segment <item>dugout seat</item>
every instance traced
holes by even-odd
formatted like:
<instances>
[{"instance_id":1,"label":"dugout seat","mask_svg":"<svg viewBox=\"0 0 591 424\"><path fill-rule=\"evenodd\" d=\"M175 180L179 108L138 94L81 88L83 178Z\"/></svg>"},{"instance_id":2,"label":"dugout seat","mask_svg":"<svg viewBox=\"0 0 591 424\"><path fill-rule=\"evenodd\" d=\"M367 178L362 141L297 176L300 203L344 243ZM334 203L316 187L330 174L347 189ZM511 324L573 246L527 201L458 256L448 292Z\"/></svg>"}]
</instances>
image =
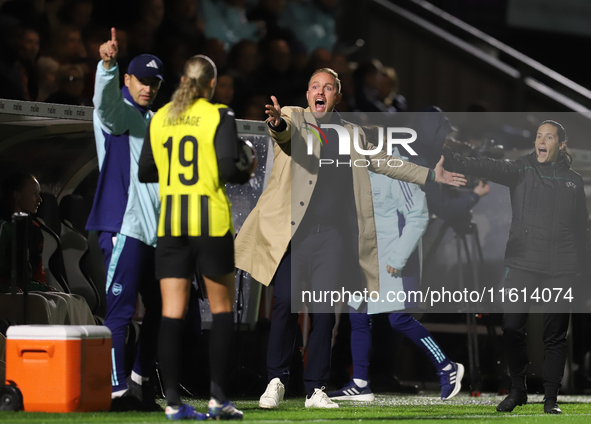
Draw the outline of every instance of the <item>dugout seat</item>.
<instances>
[{"instance_id":1,"label":"dugout seat","mask_svg":"<svg viewBox=\"0 0 591 424\"><path fill-rule=\"evenodd\" d=\"M42 255L42 260L46 276L46 280L47 284L62 292L70 293L70 289L67 280L67 276L63 259L63 254L61 248L61 243L59 238L56 233L46 226L42 218L37 217L35 222L40 226L44 239L44 243Z\"/></svg>"},{"instance_id":2,"label":"dugout seat","mask_svg":"<svg viewBox=\"0 0 591 424\"><path fill-rule=\"evenodd\" d=\"M61 201L59 205L59 209L61 220L61 241L65 267L71 291L84 297L93 313L96 314L101 305L101 297L97 288L90 275L89 269L89 247L88 240L79 230L84 228L84 224L86 220L86 210L83 198L78 195L67 195Z\"/></svg>"},{"instance_id":3,"label":"dugout seat","mask_svg":"<svg viewBox=\"0 0 591 424\"><path fill-rule=\"evenodd\" d=\"M68 282L63 256L60 239L58 234L61 234L61 223L59 217L59 209L56 198L53 194L47 193L40 193L43 201L39 207L36 215L35 220L40 227L44 238L44 245L42 255L42 260L46 276L47 283L51 286L59 290L67 293L71 292Z\"/></svg>"}]
</instances>

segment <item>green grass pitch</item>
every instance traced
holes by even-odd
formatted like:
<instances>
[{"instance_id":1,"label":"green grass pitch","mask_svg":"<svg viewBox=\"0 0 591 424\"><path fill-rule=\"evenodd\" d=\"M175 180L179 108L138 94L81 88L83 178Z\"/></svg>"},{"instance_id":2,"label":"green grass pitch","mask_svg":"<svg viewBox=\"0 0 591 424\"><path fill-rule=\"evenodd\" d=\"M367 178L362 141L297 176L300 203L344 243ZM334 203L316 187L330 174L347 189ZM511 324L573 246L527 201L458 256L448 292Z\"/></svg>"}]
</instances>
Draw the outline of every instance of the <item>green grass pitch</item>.
<instances>
[{"instance_id":1,"label":"green grass pitch","mask_svg":"<svg viewBox=\"0 0 591 424\"><path fill-rule=\"evenodd\" d=\"M370 403L343 401L339 402L340 408L331 410L305 409L303 398L285 400L276 410L263 410L259 408L257 400L244 400L235 402L238 408L244 411L245 417L244 422L265 424L315 422L323 423L354 423L363 422L374 424L396 421L407 421L417 424L429 422L439 424L453 422L460 424L513 422L517 424L574 423L591 423L591 397L583 396L561 396L558 401L564 413L558 417L543 414L542 396L536 395L530 396L528 405L516 408L511 414L499 414L494 409L503 397L487 394L474 398L462 393L449 402L442 402L433 391L422 395L376 395L376 401ZM0 412L0 423L29 423L34 424L73 423L128 424L159 423L169 422L162 413L81 413L59 414L14 412ZM186 400L202 412L206 410L206 400ZM165 401L160 401L163 406Z\"/></svg>"}]
</instances>

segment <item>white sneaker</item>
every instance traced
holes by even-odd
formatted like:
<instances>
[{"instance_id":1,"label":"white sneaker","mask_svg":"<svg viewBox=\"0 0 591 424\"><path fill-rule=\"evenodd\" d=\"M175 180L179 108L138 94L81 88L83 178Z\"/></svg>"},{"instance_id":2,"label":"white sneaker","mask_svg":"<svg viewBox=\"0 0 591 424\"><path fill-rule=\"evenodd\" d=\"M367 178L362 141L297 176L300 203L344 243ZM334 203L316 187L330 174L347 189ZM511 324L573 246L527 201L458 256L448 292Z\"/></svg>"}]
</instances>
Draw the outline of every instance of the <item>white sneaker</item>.
<instances>
[{"instance_id":1,"label":"white sneaker","mask_svg":"<svg viewBox=\"0 0 591 424\"><path fill-rule=\"evenodd\" d=\"M306 398L305 405L306 408L339 408L339 405L331 400L324 391L324 387L314 389L314 394L310 398Z\"/></svg>"},{"instance_id":2,"label":"white sneaker","mask_svg":"<svg viewBox=\"0 0 591 424\"><path fill-rule=\"evenodd\" d=\"M261 408L270 409L277 408L284 397L285 391L285 387L281 382L279 378L273 378L269 383L265 391L261 397L259 401L259 405Z\"/></svg>"}]
</instances>

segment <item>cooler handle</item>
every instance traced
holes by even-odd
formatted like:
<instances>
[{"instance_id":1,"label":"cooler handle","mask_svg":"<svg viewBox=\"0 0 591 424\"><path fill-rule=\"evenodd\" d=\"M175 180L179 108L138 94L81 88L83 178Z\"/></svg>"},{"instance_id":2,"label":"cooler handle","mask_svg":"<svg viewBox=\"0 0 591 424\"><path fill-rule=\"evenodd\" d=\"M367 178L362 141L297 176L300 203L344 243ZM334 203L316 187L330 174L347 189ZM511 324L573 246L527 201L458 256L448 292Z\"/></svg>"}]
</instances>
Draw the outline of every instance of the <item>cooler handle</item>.
<instances>
[{"instance_id":1,"label":"cooler handle","mask_svg":"<svg viewBox=\"0 0 591 424\"><path fill-rule=\"evenodd\" d=\"M19 357L24 357L25 354L32 354L33 357L27 359L43 359L41 355L45 354L47 357L52 358L54 354L55 348L55 344L39 345L32 347L29 345L22 345L18 344L17 351Z\"/></svg>"}]
</instances>

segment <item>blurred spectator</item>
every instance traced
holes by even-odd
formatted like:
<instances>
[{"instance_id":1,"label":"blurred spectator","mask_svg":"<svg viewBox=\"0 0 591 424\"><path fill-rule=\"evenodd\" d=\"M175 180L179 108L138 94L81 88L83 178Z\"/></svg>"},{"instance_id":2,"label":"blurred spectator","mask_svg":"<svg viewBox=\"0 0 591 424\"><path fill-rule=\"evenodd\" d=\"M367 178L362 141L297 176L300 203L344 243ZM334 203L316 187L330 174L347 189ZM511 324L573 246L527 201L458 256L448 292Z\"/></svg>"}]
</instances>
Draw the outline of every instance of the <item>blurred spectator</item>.
<instances>
[{"instance_id":1,"label":"blurred spectator","mask_svg":"<svg viewBox=\"0 0 591 424\"><path fill-rule=\"evenodd\" d=\"M37 31L31 28L22 28L17 32L18 42L18 59L21 82L24 92L24 96L25 100L35 100L38 94L37 77L37 68L36 63L40 48L40 44L39 35Z\"/></svg>"},{"instance_id":2,"label":"blurred spectator","mask_svg":"<svg viewBox=\"0 0 591 424\"><path fill-rule=\"evenodd\" d=\"M232 77L228 72L223 72L218 75L217 84L214 92L213 99L213 103L219 103L230 106L232 104L234 93L234 82Z\"/></svg>"},{"instance_id":3,"label":"blurred spectator","mask_svg":"<svg viewBox=\"0 0 591 424\"><path fill-rule=\"evenodd\" d=\"M58 91L51 95L46 100L45 102L70 105L78 105L91 104L87 100L83 100L81 97L84 89L84 71L80 65L63 65L58 70L56 77Z\"/></svg>"},{"instance_id":4,"label":"blurred spectator","mask_svg":"<svg viewBox=\"0 0 591 424\"><path fill-rule=\"evenodd\" d=\"M265 30L263 22L252 23L248 22L245 9L246 0L202 0L205 24L205 35L209 38L217 38L223 41L227 49L243 39L247 39L253 41L258 41Z\"/></svg>"},{"instance_id":5,"label":"blurred spectator","mask_svg":"<svg viewBox=\"0 0 591 424\"><path fill-rule=\"evenodd\" d=\"M257 44L249 40L241 40L232 47L228 56L229 74L234 78L234 109L238 116L243 115L247 100L256 92L255 76L256 72L259 66L260 58Z\"/></svg>"},{"instance_id":6,"label":"blurred spectator","mask_svg":"<svg viewBox=\"0 0 591 424\"><path fill-rule=\"evenodd\" d=\"M49 39L51 33L50 24L45 11L45 1L41 0L10 0L1 5L0 14L14 18L22 25L30 28L34 28L41 36L42 43Z\"/></svg>"},{"instance_id":7,"label":"blurred spectator","mask_svg":"<svg viewBox=\"0 0 591 424\"><path fill-rule=\"evenodd\" d=\"M49 28L52 29L59 27L61 24L59 17L60 12L65 0L45 0L45 7L44 7L46 19L49 25Z\"/></svg>"},{"instance_id":8,"label":"blurred spectator","mask_svg":"<svg viewBox=\"0 0 591 424\"><path fill-rule=\"evenodd\" d=\"M70 25L80 30L82 30L90 23L93 12L94 5L93 4L93 0L66 0L58 13L58 17L62 23Z\"/></svg>"},{"instance_id":9,"label":"blurred spectator","mask_svg":"<svg viewBox=\"0 0 591 424\"><path fill-rule=\"evenodd\" d=\"M399 94L399 80L396 71L391 67L383 67L380 71L378 89L378 100L384 104L385 108L389 111L394 111L403 112L408 111L408 108L405 97Z\"/></svg>"},{"instance_id":10,"label":"blurred spectator","mask_svg":"<svg viewBox=\"0 0 591 424\"><path fill-rule=\"evenodd\" d=\"M38 32L34 29L30 28L23 28L18 32L19 43L18 56L20 61L25 64L34 64L36 60L39 53L40 47L40 41Z\"/></svg>"},{"instance_id":11,"label":"blurred spectator","mask_svg":"<svg viewBox=\"0 0 591 424\"><path fill-rule=\"evenodd\" d=\"M205 25L203 21L203 14L199 7L200 3L196 0L167 0L164 19L159 31L159 36L166 37L175 36L183 39L195 46L200 46L204 39L204 31Z\"/></svg>"},{"instance_id":12,"label":"blurred spectator","mask_svg":"<svg viewBox=\"0 0 591 424\"><path fill-rule=\"evenodd\" d=\"M290 64L290 49L288 43L282 39L268 39L264 44L264 63L270 67L266 70L269 71L281 73L289 72Z\"/></svg>"},{"instance_id":13,"label":"blurred spectator","mask_svg":"<svg viewBox=\"0 0 591 424\"><path fill-rule=\"evenodd\" d=\"M249 40L242 40L233 46L229 53L228 60L230 69L231 69L234 77L245 81L251 78L253 74L257 69L259 65L259 53L257 44Z\"/></svg>"},{"instance_id":14,"label":"blurred spectator","mask_svg":"<svg viewBox=\"0 0 591 424\"><path fill-rule=\"evenodd\" d=\"M285 40L279 39L267 39L260 43L263 47L263 62L262 69L265 70L257 75L257 94L264 94L268 96L275 95L281 104L302 104L297 101L302 90L302 87L295 83L286 84L285 81L295 81L296 75L290 68L291 62L290 49L288 44Z\"/></svg>"},{"instance_id":15,"label":"blurred spectator","mask_svg":"<svg viewBox=\"0 0 591 424\"><path fill-rule=\"evenodd\" d=\"M353 74L353 77L356 109L362 112L379 112L394 113L407 110L405 98L401 96L397 97L397 93L393 93L394 87L397 87L397 81L395 73L389 73L377 59L360 64ZM392 101L397 98L397 104L400 109L393 105ZM385 103L387 100L390 104ZM390 99L392 95L394 99Z\"/></svg>"},{"instance_id":16,"label":"blurred spectator","mask_svg":"<svg viewBox=\"0 0 591 424\"><path fill-rule=\"evenodd\" d=\"M218 69L224 69L227 65L227 55L224 44L221 40L214 38L209 38L205 40L205 41L200 52L204 55L210 57L216 65Z\"/></svg>"},{"instance_id":17,"label":"blurred spectator","mask_svg":"<svg viewBox=\"0 0 591 424\"><path fill-rule=\"evenodd\" d=\"M332 57L331 69L338 73L341 84L341 90L342 98L336 108L339 112L352 112L354 109L354 96L353 73L349 63L344 55L335 53Z\"/></svg>"},{"instance_id":18,"label":"blurred spectator","mask_svg":"<svg viewBox=\"0 0 591 424\"><path fill-rule=\"evenodd\" d=\"M141 9L139 9L140 13L140 19L143 23L151 29L155 31L159 28L163 21L165 9L164 4L164 0L147 0L143 2Z\"/></svg>"},{"instance_id":19,"label":"blurred spectator","mask_svg":"<svg viewBox=\"0 0 591 424\"><path fill-rule=\"evenodd\" d=\"M124 53L131 57L135 57L141 54L145 54L154 51L157 37L156 36L156 30L148 25L145 25L144 21L138 20L130 26L127 32L127 39L123 38L124 44L127 44L127 51ZM119 43L119 36L120 30L117 28L117 38ZM120 63L125 64L126 62L123 56Z\"/></svg>"},{"instance_id":20,"label":"blurred spectator","mask_svg":"<svg viewBox=\"0 0 591 424\"><path fill-rule=\"evenodd\" d=\"M121 24L126 30L118 29L119 57L120 64L125 67L130 56L146 53L159 53L163 57L169 56L164 92L176 88L183 67L174 63L183 63L193 54L205 54L212 58L220 70L225 68L233 79L234 91L232 106L238 115L245 111L249 99L257 94L276 95L293 104L299 104L303 98L294 88L306 83L310 67L330 66L333 42L328 42L334 35L334 15L338 8L339 0L73 0L0 0L0 39L0 96L17 99L45 100L56 91L56 66L48 58L53 58L61 65L80 64L85 77L84 89L80 97L83 103L92 96L94 81L94 69L99 60L96 53L100 44L108 38L108 28ZM31 29L22 40L11 32L19 24L37 30L36 35ZM43 57L43 73L37 77L35 60L41 53ZM263 53L265 66L272 72L258 75L262 57L259 52ZM309 41L299 40L290 25L297 27L297 33ZM304 23L300 29L294 21L299 16ZM300 15L294 17L289 8L299 11ZM349 110L345 101L339 109ZM164 93L157 102L167 100ZM292 84L283 84L286 77ZM43 86L37 93L37 84ZM313 46L310 39L317 40ZM36 44L40 45L34 54Z\"/></svg>"},{"instance_id":21,"label":"blurred spectator","mask_svg":"<svg viewBox=\"0 0 591 424\"><path fill-rule=\"evenodd\" d=\"M110 29L106 27L94 25L89 25L82 32L83 41L86 52L88 53L84 67L85 74L84 89L82 97L86 99L91 99L94 92L94 87L95 71L97 65L100 60L99 49L104 40L110 38ZM118 39L122 41L119 42L120 48L118 53L124 57L127 57L127 50L126 35L125 31L117 30Z\"/></svg>"},{"instance_id":22,"label":"blurred spectator","mask_svg":"<svg viewBox=\"0 0 591 424\"><path fill-rule=\"evenodd\" d=\"M323 48L332 52L337 41L334 15L337 11L340 0L316 0L312 1L300 0L288 0L283 10L282 15L279 23L291 30L296 36L306 47L308 52L312 52L318 48Z\"/></svg>"},{"instance_id":23,"label":"blurred spectator","mask_svg":"<svg viewBox=\"0 0 591 424\"><path fill-rule=\"evenodd\" d=\"M100 56L98 52L100 46L104 40L109 38L110 34L110 28L101 26L91 25L84 29L82 36L85 49L87 53L87 63L90 68L94 68L100 60ZM117 30L118 41L124 31ZM118 51L121 52L121 46Z\"/></svg>"},{"instance_id":24,"label":"blurred spectator","mask_svg":"<svg viewBox=\"0 0 591 424\"><path fill-rule=\"evenodd\" d=\"M50 55L62 65L82 62L87 58L87 53L82 40L80 31L74 27L69 25L62 25L55 30L52 37L52 46Z\"/></svg>"},{"instance_id":25,"label":"blurred spectator","mask_svg":"<svg viewBox=\"0 0 591 424\"><path fill-rule=\"evenodd\" d=\"M310 57L308 67L309 75L317 69L326 68L330 67L332 62L332 53L324 48L318 48L313 51Z\"/></svg>"},{"instance_id":26,"label":"blurred spectator","mask_svg":"<svg viewBox=\"0 0 591 424\"><path fill-rule=\"evenodd\" d=\"M164 105L169 102L180 81L180 79L184 72L184 66L187 60L192 56L197 53L194 46L184 39L174 35L165 38L159 43L157 51L157 56L161 58L165 64L163 77L164 81L159 90L160 95L156 97L152 106L152 110L157 110Z\"/></svg>"},{"instance_id":27,"label":"blurred spectator","mask_svg":"<svg viewBox=\"0 0 591 424\"><path fill-rule=\"evenodd\" d=\"M265 104L269 103L270 99L266 96L260 95L256 95L249 98L246 102L244 110L241 116L238 116L242 119L251 120L264 120L268 117L265 113Z\"/></svg>"},{"instance_id":28,"label":"blurred spectator","mask_svg":"<svg viewBox=\"0 0 591 424\"><path fill-rule=\"evenodd\" d=\"M306 48L301 42L297 41L290 45L291 53L291 67L294 72L302 77L307 80L309 76L307 73L307 67L309 62L309 58L307 53Z\"/></svg>"},{"instance_id":29,"label":"blurred spectator","mask_svg":"<svg viewBox=\"0 0 591 424\"><path fill-rule=\"evenodd\" d=\"M0 54L0 98L5 98L21 100L34 100L37 95L37 82L35 61L39 51L39 36L36 30L18 25L15 20L7 22L3 29L0 43L1 47Z\"/></svg>"},{"instance_id":30,"label":"blurred spectator","mask_svg":"<svg viewBox=\"0 0 591 424\"><path fill-rule=\"evenodd\" d=\"M46 102L48 97L54 93L57 92L58 88L56 80L57 72L59 68L59 63L53 58L47 56L43 56L38 59L37 65L38 83L38 90L37 101Z\"/></svg>"},{"instance_id":31,"label":"blurred spectator","mask_svg":"<svg viewBox=\"0 0 591 424\"><path fill-rule=\"evenodd\" d=\"M280 25L279 22L282 12L285 6L285 0L259 0L256 6L251 9L247 14L248 21L254 23L260 22L264 23L265 33L266 37L285 39L293 50L297 41L297 40L292 30Z\"/></svg>"}]
</instances>

